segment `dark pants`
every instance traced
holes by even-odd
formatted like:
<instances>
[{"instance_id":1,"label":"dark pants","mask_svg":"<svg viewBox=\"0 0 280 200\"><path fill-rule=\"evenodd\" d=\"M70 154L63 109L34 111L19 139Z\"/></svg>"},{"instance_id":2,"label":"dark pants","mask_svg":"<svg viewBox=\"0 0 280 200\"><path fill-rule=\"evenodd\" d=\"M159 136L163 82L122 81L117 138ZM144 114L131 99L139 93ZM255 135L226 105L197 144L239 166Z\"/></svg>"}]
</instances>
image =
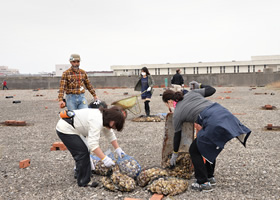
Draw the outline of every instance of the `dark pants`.
<instances>
[{"instance_id":1,"label":"dark pants","mask_svg":"<svg viewBox=\"0 0 280 200\"><path fill-rule=\"evenodd\" d=\"M190 155L194 166L195 174L195 178L197 179L197 183L201 184L207 182L207 179L210 178L214 177L215 163L215 161L214 160L213 164L209 163L206 159L206 163L204 165L204 161L201 154L198 149L196 142L196 138L192 143L189 150Z\"/></svg>"},{"instance_id":2,"label":"dark pants","mask_svg":"<svg viewBox=\"0 0 280 200\"><path fill-rule=\"evenodd\" d=\"M5 84L3 87L3 91L5 88L8 90L8 88Z\"/></svg>"},{"instance_id":3,"label":"dark pants","mask_svg":"<svg viewBox=\"0 0 280 200\"><path fill-rule=\"evenodd\" d=\"M57 130L57 134L62 141L68 149L72 155L76 163L77 181L78 185L81 186L87 186L87 185L90 181L91 175L90 154L88 148L80 137L81 136L76 135L64 134L58 131Z\"/></svg>"},{"instance_id":4,"label":"dark pants","mask_svg":"<svg viewBox=\"0 0 280 200\"><path fill-rule=\"evenodd\" d=\"M144 103L145 108L145 112L147 116L150 116L150 106L149 105L150 101L148 100L147 99Z\"/></svg>"}]
</instances>

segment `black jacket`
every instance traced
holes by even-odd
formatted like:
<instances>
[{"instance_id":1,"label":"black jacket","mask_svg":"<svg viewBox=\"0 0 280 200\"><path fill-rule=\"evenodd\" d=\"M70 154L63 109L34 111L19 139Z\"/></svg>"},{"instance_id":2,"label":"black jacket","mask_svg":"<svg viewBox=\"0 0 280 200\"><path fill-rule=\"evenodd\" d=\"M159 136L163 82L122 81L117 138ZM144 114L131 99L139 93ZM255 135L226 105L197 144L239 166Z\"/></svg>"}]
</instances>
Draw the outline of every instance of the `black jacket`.
<instances>
[{"instance_id":1,"label":"black jacket","mask_svg":"<svg viewBox=\"0 0 280 200\"><path fill-rule=\"evenodd\" d=\"M184 84L184 80L181 74L177 73L176 73L171 80L171 84L181 85Z\"/></svg>"}]
</instances>

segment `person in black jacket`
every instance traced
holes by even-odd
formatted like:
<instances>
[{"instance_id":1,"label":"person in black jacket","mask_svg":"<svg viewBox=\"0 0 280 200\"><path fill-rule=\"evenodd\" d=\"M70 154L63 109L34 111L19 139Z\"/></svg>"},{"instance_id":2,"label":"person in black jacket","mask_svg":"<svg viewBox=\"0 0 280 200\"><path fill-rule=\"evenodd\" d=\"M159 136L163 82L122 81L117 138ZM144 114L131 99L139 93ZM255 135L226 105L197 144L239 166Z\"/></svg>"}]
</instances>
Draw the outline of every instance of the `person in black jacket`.
<instances>
[{"instance_id":1,"label":"person in black jacket","mask_svg":"<svg viewBox=\"0 0 280 200\"><path fill-rule=\"evenodd\" d=\"M176 73L171 80L171 83L175 91L181 91L183 89L184 85L184 80L181 74L180 74L181 72L179 68L178 70L177 68Z\"/></svg>"}]
</instances>

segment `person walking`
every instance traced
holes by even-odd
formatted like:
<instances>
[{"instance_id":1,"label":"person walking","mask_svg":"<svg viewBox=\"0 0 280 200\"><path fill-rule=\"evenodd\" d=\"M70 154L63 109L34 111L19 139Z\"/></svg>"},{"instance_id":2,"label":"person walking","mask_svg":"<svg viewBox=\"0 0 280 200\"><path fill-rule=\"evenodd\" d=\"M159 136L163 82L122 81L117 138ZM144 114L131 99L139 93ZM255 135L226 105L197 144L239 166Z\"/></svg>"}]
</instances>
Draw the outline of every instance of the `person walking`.
<instances>
[{"instance_id":1,"label":"person walking","mask_svg":"<svg viewBox=\"0 0 280 200\"><path fill-rule=\"evenodd\" d=\"M88 186L91 178L91 167L90 154L93 153L100 158L106 167L110 167L115 165L111 158L105 155L101 149L99 145L99 141L100 137L104 135L110 142L114 148L119 157L126 153L120 148L118 144L117 139L113 130L121 131L123 128L125 122L125 118L122 113L121 109L115 106L108 109L101 107L98 109L91 109L91 108L69 111L72 117L61 118L58 122L56 126L56 131L58 136L65 145L71 154L76 164L77 182L78 186L83 187ZM93 181L89 186L96 186L99 184Z\"/></svg>"},{"instance_id":2,"label":"person walking","mask_svg":"<svg viewBox=\"0 0 280 200\"><path fill-rule=\"evenodd\" d=\"M149 104L151 100L151 97L153 92L154 80L152 76L151 76L147 67L143 67L141 70L141 74L139 77L139 79L136 84L134 90L137 91L141 91L141 98L144 102L144 105L146 116L150 116L150 108Z\"/></svg>"},{"instance_id":3,"label":"person walking","mask_svg":"<svg viewBox=\"0 0 280 200\"><path fill-rule=\"evenodd\" d=\"M6 88L8 91L7 83L5 79L2 84L3 86L3 90Z\"/></svg>"},{"instance_id":4,"label":"person walking","mask_svg":"<svg viewBox=\"0 0 280 200\"><path fill-rule=\"evenodd\" d=\"M184 86L184 80L181 74L181 72L179 68L178 70L177 68L176 73L173 77L172 76L171 83L175 91L182 91L182 90Z\"/></svg>"},{"instance_id":5,"label":"person walking","mask_svg":"<svg viewBox=\"0 0 280 200\"><path fill-rule=\"evenodd\" d=\"M182 126L184 122L194 122L202 126L202 128L197 135L197 137L190 146L189 151L194 168L195 174L196 182L192 183L191 188L195 190L204 191L211 191L216 183L214 176L214 174L216 159L219 154L223 149L226 143L233 138L237 138L246 147L246 142L251 132L251 130L245 126L229 111L218 103L214 103L204 97L212 95L215 91L213 87L200 84L200 89L193 89L185 94L184 97L182 92L175 92L171 90L166 90L163 94L162 99L170 109L174 106L174 101L177 102L173 117L173 125L175 130L172 156L170 162L172 166L176 165L176 160L178 156L178 150L180 145ZM203 156L206 160L206 163L204 164Z\"/></svg>"},{"instance_id":6,"label":"person walking","mask_svg":"<svg viewBox=\"0 0 280 200\"><path fill-rule=\"evenodd\" d=\"M76 54L72 54L69 60L71 64L71 66L68 70L64 71L60 82L60 85L58 98L60 107L63 108L67 105L68 110L75 110L79 109L88 108L88 104L84 94L85 92L85 87L91 93L95 101L99 98L96 95L95 91L92 86L85 71L79 68L81 59L80 60L80 55ZM66 92L66 105L63 100L64 92Z\"/></svg>"}]
</instances>

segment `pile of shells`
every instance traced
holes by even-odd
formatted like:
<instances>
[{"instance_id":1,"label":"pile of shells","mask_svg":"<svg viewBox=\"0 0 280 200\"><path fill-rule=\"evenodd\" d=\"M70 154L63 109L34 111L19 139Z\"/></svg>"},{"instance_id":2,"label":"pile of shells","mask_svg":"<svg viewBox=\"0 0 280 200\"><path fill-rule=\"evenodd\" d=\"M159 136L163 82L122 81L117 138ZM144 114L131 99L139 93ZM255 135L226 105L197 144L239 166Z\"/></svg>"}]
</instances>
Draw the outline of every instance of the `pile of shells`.
<instances>
[{"instance_id":1,"label":"pile of shells","mask_svg":"<svg viewBox=\"0 0 280 200\"><path fill-rule=\"evenodd\" d=\"M160 178L155 180L149 185L147 187L148 190L154 193L166 195L170 195L171 196L179 194L183 192L188 189L188 184L187 180L185 180L173 177L167 177L165 178Z\"/></svg>"},{"instance_id":2,"label":"pile of shells","mask_svg":"<svg viewBox=\"0 0 280 200\"><path fill-rule=\"evenodd\" d=\"M95 165L95 170L93 170L95 174L96 173L98 175L106 176L111 174L112 172L112 168L107 168L101 160L92 160L94 167Z\"/></svg>"},{"instance_id":3,"label":"pile of shells","mask_svg":"<svg viewBox=\"0 0 280 200\"><path fill-rule=\"evenodd\" d=\"M137 178L137 182L139 186L143 187L147 185L150 182L155 179L159 177L168 176L168 172L164 169L162 169L158 167L153 167L155 168L146 169L141 172Z\"/></svg>"},{"instance_id":4,"label":"pile of shells","mask_svg":"<svg viewBox=\"0 0 280 200\"><path fill-rule=\"evenodd\" d=\"M140 116L140 117L133 118L132 121L137 122L160 122L161 120L162 119L158 116L147 116L149 117L143 116L145 117Z\"/></svg>"},{"instance_id":5,"label":"pile of shells","mask_svg":"<svg viewBox=\"0 0 280 200\"><path fill-rule=\"evenodd\" d=\"M136 187L136 183L134 179L120 172L119 167L117 164L112 168L113 174L109 177L103 177L102 180L103 186L108 190L116 192L116 191L129 192L133 191Z\"/></svg>"},{"instance_id":6,"label":"pile of shells","mask_svg":"<svg viewBox=\"0 0 280 200\"><path fill-rule=\"evenodd\" d=\"M113 184L117 186L118 190L125 192L129 192L134 190L136 187L136 183L134 179L124 174L119 172L120 171L114 171L112 175L111 176L111 180Z\"/></svg>"},{"instance_id":7,"label":"pile of shells","mask_svg":"<svg viewBox=\"0 0 280 200\"><path fill-rule=\"evenodd\" d=\"M163 165L167 169L169 176L172 176L181 178L190 179L193 173L193 168L190 155L188 154L190 153L181 152L178 157L176 161L176 166L172 168L170 164L170 158L165 161ZM167 156L170 157L172 156Z\"/></svg>"},{"instance_id":8,"label":"pile of shells","mask_svg":"<svg viewBox=\"0 0 280 200\"><path fill-rule=\"evenodd\" d=\"M118 190L118 187L112 183L112 182L111 178L104 176L101 180L104 187L111 191L115 191L114 192Z\"/></svg>"},{"instance_id":9,"label":"pile of shells","mask_svg":"<svg viewBox=\"0 0 280 200\"><path fill-rule=\"evenodd\" d=\"M127 160L126 157L123 158L125 159L121 159L117 161L118 164L121 172L133 178L135 178L141 171L141 167L136 160L131 157L130 156Z\"/></svg>"}]
</instances>

